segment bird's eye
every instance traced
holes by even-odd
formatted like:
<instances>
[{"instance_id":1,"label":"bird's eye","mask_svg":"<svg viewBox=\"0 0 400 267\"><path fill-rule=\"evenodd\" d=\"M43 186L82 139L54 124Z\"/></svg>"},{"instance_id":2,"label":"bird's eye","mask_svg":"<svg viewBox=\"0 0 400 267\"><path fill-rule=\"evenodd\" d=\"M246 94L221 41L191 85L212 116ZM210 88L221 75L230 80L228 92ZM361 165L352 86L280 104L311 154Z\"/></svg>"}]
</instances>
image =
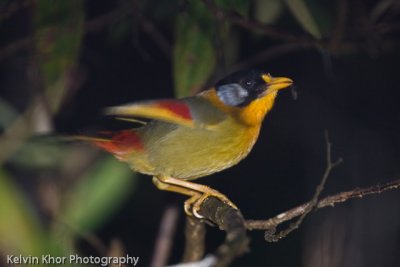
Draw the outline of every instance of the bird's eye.
<instances>
[{"instance_id":1,"label":"bird's eye","mask_svg":"<svg viewBox=\"0 0 400 267\"><path fill-rule=\"evenodd\" d=\"M218 87L217 92L218 96L222 102L223 102L228 105L235 106L237 106L245 102L245 101L248 96L248 91L244 89L241 85L234 83L233 84L229 84L223 85Z\"/></svg>"},{"instance_id":2,"label":"bird's eye","mask_svg":"<svg viewBox=\"0 0 400 267\"><path fill-rule=\"evenodd\" d=\"M246 81L246 83L244 83L248 86L250 86L254 85L254 81Z\"/></svg>"}]
</instances>

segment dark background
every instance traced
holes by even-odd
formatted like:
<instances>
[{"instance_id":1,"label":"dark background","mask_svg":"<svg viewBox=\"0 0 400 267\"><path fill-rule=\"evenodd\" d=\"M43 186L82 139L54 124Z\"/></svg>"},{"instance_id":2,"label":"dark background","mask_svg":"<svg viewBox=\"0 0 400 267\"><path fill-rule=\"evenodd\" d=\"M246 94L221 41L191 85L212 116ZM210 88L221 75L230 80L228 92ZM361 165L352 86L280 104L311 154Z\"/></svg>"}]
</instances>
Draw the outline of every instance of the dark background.
<instances>
[{"instance_id":1,"label":"dark background","mask_svg":"<svg viewBox=\"0 0 400 267\"><path fill-rule=\"evenodd\" d=\"M323 131L328 130L333 147L333 159L343 157L343 163L333 170L322 195L388 182L400 178L400 151L399 4L388 1L356 1L345 4L341 1L305 1L318 24L324 25L323 14L330 14L331 26L318 41L295 19L293 13L283 4L278 19L269 23L278 31L290 32L322 46L303 46L303 40L288 41L261 34L234 24L231 31L236 34L238 48L233 65L228 66L217 62L214 73L208 80L212 82L234 70L233 66L259 67L276 76L291 77L295 82L295 91L285 90L280 93L274 108L267 116L258 141L250 155L237 166L198 181L221 191L237 204L246 219L266 219L309 200L321 178L326 166L326 144ZM51 115L51 136L73 134L92 127L105 127L110 121L100 118L101 110L105 107L146 99L174 97L174 83L172 63L174 56L172 50L165 53L151 34L144 29L139 16L145 17L173 48L175 40L174 24L177 17L190 11L191 2L150 1L145 4L141 3L131 14L118 16L84 32L77 60L68 71L69 79L68 89L57 111ZM400 266L400 225L399 192L395 190L347 202L310 214L299 229L277 243L265 243L262 231L250 231L251 240L250 251L235 262L234 266ZM140 257L139 266L148 266L151 261L160 221L166 207L177 207L179 214L170 262L179 262L184 243L183 231L184 217L182 206L184 197L156 190L149 177L138 175L132 190L97 223L87 231L103 246L109 248L112 241L117 239L124 252ZM43 82L34 85L30 72L39 66L32 43L10 52L5 48L16 47L16 42L32 35L35 30L34 18L35 4L24 0L14 11L11 1L3 1L1 5L0 52L0 98L14 108L17 114L24 114L33 98L42 92ZM17 159L24 149L18 148L7 156L2 166L18 189L44 230L53 229L58 213L43 204L42 185L50 182L54 194L65 194L80 179L69 173L61 173L57 164L36 166ZM123 9L130 1L84 1L83 9L86 25L111 11ZM72 148L90 155L83 169L87 170L99 159L106 157L103 153L89 146L60 141L60 150ZM80 234L73 234L73 250L85 255L102 255L91 240ZM335 48L329 45L334 36L333 28L338 19L336 13L344 8L346 15L342 37ZM224 233L209 226L207 234L207 252L211 253L224 238ZM387 2L389 6L375 22L369 20L377 7ZM296 49L276 53L275 47L283 46L293 42ZM271 51L271 56L252 62L248 60L264 51ZM24 142L32 143L40 139L33 129ZM1 254L10 253L4 243L0 248ZM378 25L389 25L390 31L381 31ZM59 203L58 209L64 205L62 197L55 197ZM116 37L119 27L128 27ZM250 11L254 10L255 1L251 3ZM213 23L217 24L222 22L214 18ZM8 229L11 233L19 229Z\"/></svg>"}]
</instances>

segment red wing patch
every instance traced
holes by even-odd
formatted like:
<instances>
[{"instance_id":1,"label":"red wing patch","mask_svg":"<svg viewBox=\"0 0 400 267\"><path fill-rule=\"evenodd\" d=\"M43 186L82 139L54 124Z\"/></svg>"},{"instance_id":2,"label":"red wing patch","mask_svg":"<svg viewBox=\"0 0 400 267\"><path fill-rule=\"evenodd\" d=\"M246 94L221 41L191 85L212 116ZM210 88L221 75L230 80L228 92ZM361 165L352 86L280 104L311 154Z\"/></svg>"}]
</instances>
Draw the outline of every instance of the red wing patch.
<instances>
[{"instance_id":1,"label":"red wing patch","mask_svg":"<svg viewBox=\"0 0 400 267\"><path fill-rule=\"evenodd\" d=\"M185 119L190 120L192 119L191 112L190 114L190 109L187 104L179 101L171 100L161 100L157 102L157 105L162 108L164 108L173 113Z\"/></svg>"},{"instance_id":2,"label":"red wing patch","mask_svg":"<svg viewBox=\"0 0 400 267\"><path fill-rule=\"evenodd\" d=\"M97 146L115 155L121 155L119 156L125 155L131 152L135 151L139 152L144 151L144 147L137 133L131 130L125 130L117 133L113 135L111 139L106 141L94 141L93 143Z\"/></svg>"}]
</instances>

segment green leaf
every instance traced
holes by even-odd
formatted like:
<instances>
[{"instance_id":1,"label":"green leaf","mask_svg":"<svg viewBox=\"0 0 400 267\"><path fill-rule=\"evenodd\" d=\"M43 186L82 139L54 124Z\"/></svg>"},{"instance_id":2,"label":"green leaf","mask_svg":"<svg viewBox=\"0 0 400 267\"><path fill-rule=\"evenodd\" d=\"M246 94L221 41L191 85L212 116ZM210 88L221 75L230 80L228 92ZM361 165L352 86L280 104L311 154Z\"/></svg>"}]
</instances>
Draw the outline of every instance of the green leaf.
<instances>
[{"instance_id":1,"label":"green leaf","mask_svg":"<svg viewBox=\"0 0 400 267\"><path fill-rule=\"evenodd\" d=\"M88 231L93 230L100 226L103 222L113 214L121 203L134 190L136 179L135 173L130 170L126 164L122 163L110 156L100 160L82 180L72 190L65 200L66 204L60 216L61 220L69 225L74 229L81 231Z\"/></svg>"},{"instance_id":2,"label":"green leaf","mask_svg":"<svg viewBox=\"0 0 400 267\"><path fill-rule=\"evenodd\" d=\"M398 0L381 0L383 1L378 1L374 7L373 8L370 14L370 17L373 22L377 22L381 16L382 16L392 8L394 9L392 10L396 10L396 4L398 5L397 7L397 11L399 6Z\"/></svg>"},{"instance_id":3,"label":"green leaf","mask_svg":"<svg viewBox=\"0 0 400 267\"><path fill-rule=\"evenodd\" d=\"M282 0L267 0L269 1L261 0L256 0L254 4L254 15L257 21L261 22L266 24L273 23L281 16L283 9L283 4Z\"/></svg>"},{"instance_id":4,"label":"green leaf","mask_svg":"<svg viewBox=\"0 0 400 267\"><path fill-rule=\"evenodd\" d=\"M215 71L217 60L217 53L215 43L218 43L219 52L218 57L220 60L219 65L230 63L234 60L237 54L238 48L235 42L235 36L231 34L229 22L221 21L215 18L208 7L201 1L189 1L186 12L179 15L176 20L175 29L175 42L173 58L174 70L175 93L177 97L182 97L190 95L203 88L205 84L210 78ZM213 3L227 12L234 11L245 17L248 16L249 6L249 1L245 0L217 0Z\"/></svg>"},{"instance_id":5,"label":"green leaf","mask_svg":"<svg viewBox=\"0 0 400 267\"><path fill-rule=\"evenodd\" d=\"M250 5L250 1L246 0L215 0L215 4L220 7L227 10L228 11L234 11L244 17L248 17L249 9ZM267 2L269 1L264 1Z\"/></svg>"},{"instance_id":6,"label":"green leaf","mask_svg":"<svg viewBox=\"0 0 400 267\"><path fill-rule=\"evenodd\" d=\"M228 69L236 62L238 54L240 47L239 36L232 29L231 25L228 20L217 20L218 24L216 35L216 38L218 45L219 66L219 70L223 70ZM236 12L243 17L248 17L249 15L250 1L244 0L216 0L215 4L228 13Z\"/></svg>"},{"instance_id":7,"label":"green leaf","mask_svg":"<svg viewBox=\"0 0 400 267\"><path fill-rule=\"evenodd\" d=\"M57 1L37 0L35 7L35 44L37 52L39 66L43 77L43 81L46 91L46 95L52 112L57 111L67 88L69 73L76 64L79 54L83 33L84 16L83 9L83 1L78 0L62 1Z\"/></svg>"},{"instance_id":8,"label":"green leaf","mask_svg":"<svg viewBox=\"0 0 400 267\"><path fill-rule=\"evenodd\" d=\"M67 148L61 146L52 139L52 137L47 138L43 137L29 140L21 145L21 146L11 157L9 161L25 168L48 168L53 167L60 164L61 160L62 161Z\"/></svg>"},{"instance_id":9,"label":"green leaf","mask_svg":"<svg viewBox=\"0 0 400 267\"><path fill-rule=\"evenodd\" d=\"M303 28L306 31L310 34L317 39L321 39L321 34L317 25L307 5L304 0L285 0L286 3L292 13L296 19Z\"/></svg>"},{"instance_id":10,"label":"green leaf","mask_svg":"<svg viewBox=\"0 0 400 267\"><path fill-rule=\"evenodd\" d=\"M8 126L17 118L18 114L18 112L7 102L4 99L0 98L0 129L4 129Z\"/></svg>"},{"instance_id":11,"label":"green leaf","mask_svg":"<svg viewBox=\"0 0 400 267\"><path fill-rule=\"evenodd\" d=\"M187 96L201 89L214 71L216 64L216 53L213 44L213 38L215 34L215 26L212 16L202 3L195 1L190 3L188 13L180 14L176 20L175 35L175 43L173 59L174 69L175 93L177 97L182 97Z\"/></svg>"},{"instance_id":12,"label":"green leaf","mask_svg":"<svg viewBox=\"0 0 400 267\"><path fill-rule=\"evenodd\" d=\"M0 169L0 246L3 253L13 254L34 255L39 255L44 253L48 248L45 234L39 223L38 219L33 212L32 208L27 200L24 196L10 180L10 178L5 171Z\"/></svg>"},{"instance_id":13,"label":"green leaf","mask_svg":"<svg viewBox=\"0 0 400 267\"><path fill-rule=\"evenodd\" d=\"M137 25L132 25L132 21L126 18L124 18L109 26L108 30L109 40L111 44L121 44L124 40L130 36L131 36L133 30L133 26L137 28Z\"/></svg>"}]
</instances>

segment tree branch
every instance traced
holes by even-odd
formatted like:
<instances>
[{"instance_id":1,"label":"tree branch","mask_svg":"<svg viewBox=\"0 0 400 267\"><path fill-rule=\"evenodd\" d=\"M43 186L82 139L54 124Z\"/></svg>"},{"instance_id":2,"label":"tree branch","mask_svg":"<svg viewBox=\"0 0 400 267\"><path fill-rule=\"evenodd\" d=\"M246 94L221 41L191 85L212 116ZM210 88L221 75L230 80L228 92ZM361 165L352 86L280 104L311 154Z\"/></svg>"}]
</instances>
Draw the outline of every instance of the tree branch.
<instances>
[{"instance_id":1,"label":"tree branch","mask_svg":"<svg viewBox=\"0 0 400 267\"><path fill-rule=\"evenodd\" d=\"M89 21L85 21L85 25L84 29L86 33L96 32L101 30L108 25L112 24L116 22L129 15L134 14L138 17L138 19L143 31L149 35L167 58L170 58L171 50L171 46L168 41L155 26L152 22L145 18L138 10L128 8L124 6L115 9L107 13L101 15ZM34 46L34 40L33 36L29 36L10 43L0 48L0 61L22 50L30 48Z\"/></svg>"},{"instance_id":2,"label":"tree branch","mask_svg":"<svg viewBox=\"0 0 400 267\"><path fill-rule=\"evenodd\" d=\"M204 255L205 249L205 237L206 231L204 222L192 217L187 216L186 220L185 231L185 247L182 262L190 262L197 261L201 260Z\"/></svg>"},{"instance_id":3,"label":"tree branch","mask_svg":"<svg viewBox=\"0 0 400 267\"><path fill-rule=\"evenodd\" d=\"M244 220L239 210L236 210L216 198L211 197L205 200L201 206L200 214L207 220L215 224L222 230L227 231L225 242L218 249L216 253L216 264L211 266L216 266L221 267L226 266L247 250L249 240L246 235L246 229L251 230L266 230L265 239L270 242L275 242L286 236L301 225L304 219L311 211L340 203L356 197L360 198L366 195L380 193L387 190L400 188L400 179L381 185L377 185L366 188L359 189L343 192L318 200L326 182L332 171L335 168L343 161L340 157L335 161L332 160L332 145L329 139L328 132L325 132L326 148L326 167L319 184L317 187L313 197L310 201L267 220ZM204 250L204 226L201 222L191 217L186 230L187 241L192 242L186 246L185 259L198 260L202 257ZM299 217L297 221L284 230L275 235L275 230L279 225L297 217ZM193 235L197 235L192 230L199 226L201 230L200 241L197 242ZM198 261L197 265L194 261L190 266L204 266L202 261ZM200 253L194 253L197 249L194 245L200 245ZM196 256L189 258L187 255L188 252L193 253L188 255Z\"/></svg>"},{"instance_id":4,"label":"tree branch","mask_svg":"<svg viewBox=\"0 0 400 267\"><path fill-rule=\"evenodd\" d=\"M346 0L336 0L336 10L337 8L335 24L331 35L332 36L329 45L331 51L334 52L337 50L342 40L346 30L346 26L348 9L348 4Z\"/></svg>"},{"instance_id":5,"label":"tree branch","mask_svg":"<svg viewBox=\"0 0 400 267\"><path fill-rule=\"evenodd\" d=\"M223 267L227 266L237 257L247 251L249 240L246 234L246 230L243 217L239 210L233 208L227 204L214 197L208 197L201 206L200 214L226 232L225 242L218 248L215 254L217 263L212 266L219 267Z\"/></svg>"},{"instance_id":6,"label":"tree branch","mask_svg":"<svg viewBox=\"0 0 400 267\"><path fill-rule=\"evenodd\" d=\"M342 161L341 157L335 161L332 161L332 154L331 149L332 145L329 139L328 132L325 130L326 148L326 167L320 183L316 189L315 193L312 200L299 206L285 212L281 213L274 217L267 220L246 220L246 228L250 230L266 230L265 237L268 242L275 242L286 236L291 232L299 227L307 214L314 210L320 209L329 206L333 207L337 203L341 203L356 197L361 198L366 195L373 194L377 194L387 190L390 190L400 188L400 179L381 185L376 185L365 188L352 190L339 193L335 195L326 197L318 201L318 198L321 193L328 178L333 169L339 165ZM286 229L276 234L275 233L276 227L287 221L289 221L300 216L300 218Z\"/></svg>"},{"instance_id":7,"label":"tree branch","mask_svg":"<svg viewBox=\"0 0 400 267\"><path fill-rule=\"evenodd\" d=\"M253 67L260 64L264 62L271 61L271 60L283 55L300 51L316 49L320 46L316 42L308 41L303 42L292 42L284 43L270 47L264 50L253 55L247 56L246 60L236 63L229 71L236 71Z\"/></svg>"},{"instance_id":8,"label":"tree branch","mask_svg":"<svg viewBox=\"0 0 400 267\"><path fill-rule=\"evenodd\" d=\"M179 215L178 208L175 206L169 206L164 212L160 225L159 231L158 233L154 251L152 260L150 266L153 267L161 267L167 264L171 249L173 245L173 239L176 229L178 219Z\"/></svg>"},{"instance_id":9,"label":"tree branch","mask_svg":"<svg viewBox=\"0 0 400 267\"><path fill-rule=\"evenodd\" d=\"M265 234L265 239L269 242L276 242L285 237L300 226L304 219L316 206L318 202L318 199L324 188L324 186L332 170L342 162L342 159L340 158L334 162L332 161L331 150L332 145L329 139L328 132L329 131L325 131L326 149L326 168L319 184L316 189L316 190L312 199L306 207L301 215L297 221L284 230L283 230L276 234L276 227L267 230Z\"/></svg>"},{"instance_id":10,"label":"tree branch","mask_svg":"<svg viewBox=\"0 0 400 267\"><path fill-rule=\"evenodd\" d=\"M389 190L400 189L400 179L398 179L381 185L379 184L364 188L357 188L349 191L341 192L337 194L323 198L316 204L315 210L327 207L334 207L336 203L341 203L354 198L361 198L368 195L373 194L379 194L385 191ZM312 205L311 201L299 206L282 213L281 213L274 217L267 220L246 220L246 228L250 230L267 230L275 228L282 223L290 220L304 214L309 206Z\"/></svg>"},{"instance_id":11,"label":"tree branch","mask_svg":"<svg viewBox=\"0 0 400 267\"><path fill-rule=\"evenodd\" d=\"M201 0L213 14L216 18L222 20L226 20L235 25L242 28L249 30L262 32L265 35L271 38L288 41L293 41L301 39L305 39L304 37L300 37L273 27L268 25L263 24L257 21L241 17L237 14L229 13L222 9L211 0Z\"/></svg>"}]
</instances>

